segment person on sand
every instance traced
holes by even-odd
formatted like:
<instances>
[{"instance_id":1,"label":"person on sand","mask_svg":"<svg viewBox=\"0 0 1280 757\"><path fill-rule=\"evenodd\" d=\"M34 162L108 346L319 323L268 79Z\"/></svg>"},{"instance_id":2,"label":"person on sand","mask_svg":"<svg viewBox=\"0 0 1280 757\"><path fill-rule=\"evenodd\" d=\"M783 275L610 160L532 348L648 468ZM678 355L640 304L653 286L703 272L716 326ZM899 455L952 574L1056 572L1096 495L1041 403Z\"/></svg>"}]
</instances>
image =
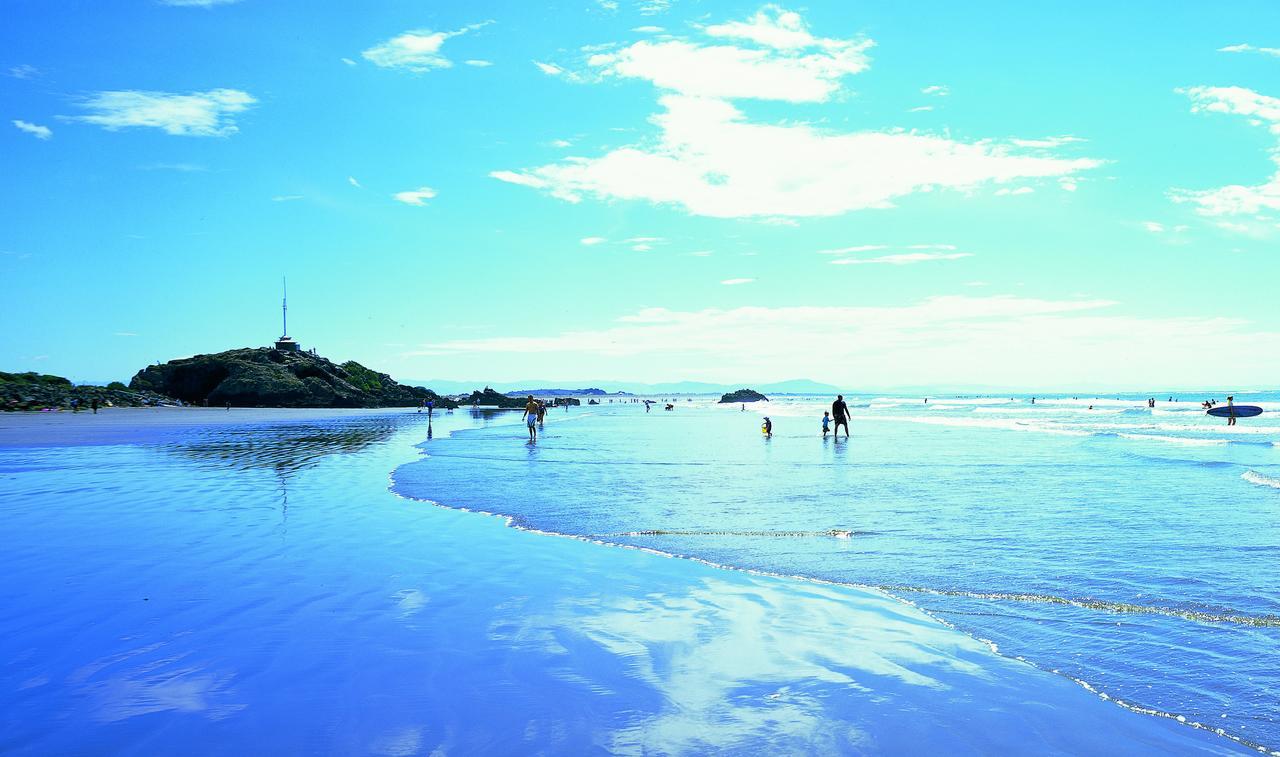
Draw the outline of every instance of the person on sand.
<instances>
[{"instance_id":1,"label":"person on sand","mask_svg":"<svg viewBox=\"0 0 1280 757\"><path fill-rule=\"evenodd\" d=\"M536 441L537 432L536 425L539 405L532 395L528 395L526 406L522 416L526 421L530 442Z\"/></svg>"},{"instance_id":2,"label":"person on sand","mask_svg":"<svg viewBox=\"0 0 1280 757\"><path fill-rule=\"evenodd\" d=\"M846 438L849 438L849 429L848 422L851 417L850 413L842 395L838 395L837 400L833 403L831 413L835 420L834 436L838 437L839 430L842 425L845 428Z\"/></svg>"},{"instance_id":3,"label":"person on sand","mask_svg":"<svg viewBox=\"0 0 1280 757\"><path fill-rule=\"evenodd\" d=\"M830 430L829 426L830 422L830 416L829 412L825 411L822 420L822 433L825 438Z\"/></svg>"}]
</instances>

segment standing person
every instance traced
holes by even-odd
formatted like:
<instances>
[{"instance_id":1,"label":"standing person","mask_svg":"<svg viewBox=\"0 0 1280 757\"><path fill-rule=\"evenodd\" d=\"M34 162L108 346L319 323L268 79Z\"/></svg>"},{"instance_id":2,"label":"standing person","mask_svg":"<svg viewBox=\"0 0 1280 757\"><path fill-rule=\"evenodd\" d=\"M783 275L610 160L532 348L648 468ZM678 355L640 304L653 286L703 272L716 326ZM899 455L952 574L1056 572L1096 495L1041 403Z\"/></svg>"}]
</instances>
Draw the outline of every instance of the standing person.
<instances>
[{"instance_id":1,"label":"standing person","mask_svg":"<svg viewBox=\"0 0 1280 757\"><path fill-rule=\"evenodd\" d=\"M770 418L767 416L763 418L762 429L762 433L767 437L772 437L772 423Z\"/></svg>"},{"instance_id":2,"label":"standing person","mask_svg":"<svg viewBox=\"0 0 1280 757\"><path fill-rule=\"evenodd\" d=\"M539 427L543 426L546 413L546 408L545 403L538 401L537 406L537 420Z\"/></svg>"},{"instance_id":3,"label":"standing person","mask_svg":"<svg viewBox=\"0 0 1280 757\"><path fill-rule=\"evenodd\" d=\"M1232 426L1236 425L1236 418L1234 411L1233 396L1228 395L1227 399L1228 419L1228 426Z\"/></svg>"},{"instance_id":4,"label":"standing person","mask_svg":"<svg viewBox=\"0 0 1280 757\"><path fill-rule=\"evenodd\" d=\"M825 439L830 430L829 426L830 422L830 416L829 412L825 411L822 420L822 432Z\"/></svg>"},{"instance_id":5,"label":"standing person","mask_svg":"<svg viewBox=\"0 0 1280 757\"><path fill-rule=\"evenodd\" d=\"M851 416L847 406L842 395L838 395L836 400L832 406L832 415L835 420L835 427L834 434L837 438L840 426L844 426L846 433L846 438L849 438L849 432L848 421Z\"/></svg>"},{"instance_id":6,"label":"standing person","mask_svg":"<svg viewBox=\"0 0 1280 757\"><path fill-rule=\"evenodd\" d=\"M532 395L528 395L526 406L522 417L526 420L529 437L529 441L532 442L536 441L537 430L536 429L536 424L538 412L538 405Z\"/></svg>"},{"instance_id":7,"label":"standing person","mask_svg":"<svg viewBox=\"0 0 1280 757\"><path fill-rule=\"evenodd\" d=\"M432 417L433 413L434 402L431 400L427 400L426 405L428 412L429 419Z\"/></svg>"},{"instance_id":8,"label":"standing person","mask_svg":"<svg viewBox=\"0 0 1280 757\"><path fill-rule=\"evenodd\" d=\"M91 399L91 406L93 414L97 414L99 407L99 401L96 397Z\"/></svg>"}]
</instances>

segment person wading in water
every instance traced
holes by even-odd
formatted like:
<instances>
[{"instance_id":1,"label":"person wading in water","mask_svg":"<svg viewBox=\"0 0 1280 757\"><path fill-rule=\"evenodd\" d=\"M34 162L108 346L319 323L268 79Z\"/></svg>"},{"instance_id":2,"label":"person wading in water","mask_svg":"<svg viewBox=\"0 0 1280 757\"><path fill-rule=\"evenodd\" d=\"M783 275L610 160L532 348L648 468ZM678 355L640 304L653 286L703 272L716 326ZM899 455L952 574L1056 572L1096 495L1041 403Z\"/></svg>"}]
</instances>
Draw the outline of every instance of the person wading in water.
<instances>
[{"instance_id":1,"label":"person wading in water","mask_svg":"<svg viewBox=\"0 0 1280 757\"><path fill-rule=\"evenodd\" d=\"M834 418L835 426L834 436L838 437L839 431L842 425L844 427L847 439L849 436L849 429L848 422L851 416L847 406L842 395L838 395L836 400L832 406L832 417Z\"/></svg>"}]
</instances>

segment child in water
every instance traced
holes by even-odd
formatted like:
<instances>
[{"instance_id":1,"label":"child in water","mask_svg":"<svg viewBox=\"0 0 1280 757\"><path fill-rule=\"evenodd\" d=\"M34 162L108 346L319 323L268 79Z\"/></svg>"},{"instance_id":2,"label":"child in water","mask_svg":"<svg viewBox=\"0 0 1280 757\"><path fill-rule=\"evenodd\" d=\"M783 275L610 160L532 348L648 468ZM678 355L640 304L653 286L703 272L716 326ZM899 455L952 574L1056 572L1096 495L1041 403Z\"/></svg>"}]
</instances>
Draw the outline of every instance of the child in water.
<instances>
[{"instance_id":1,"label":"child in water","mask_svg":"<svg viewBox=\"0 0 1280 757\"><path fill-rule=\"evenodd\" d=\"M770 418L766 416L763 420L762 429L762 433L767 436L771 438L772 432L772 423Z\"/></svg>"},{"instance_id":2,"label":"child in water","mask_svg":"<svg viewBox=\"0 0 1280 757\"><path fill-rule=\"evenodd\" d=\"M829 411L824 411L822 422L822 431L824 438L829 432L830 415Z\"/></svg>"}]
</instances>

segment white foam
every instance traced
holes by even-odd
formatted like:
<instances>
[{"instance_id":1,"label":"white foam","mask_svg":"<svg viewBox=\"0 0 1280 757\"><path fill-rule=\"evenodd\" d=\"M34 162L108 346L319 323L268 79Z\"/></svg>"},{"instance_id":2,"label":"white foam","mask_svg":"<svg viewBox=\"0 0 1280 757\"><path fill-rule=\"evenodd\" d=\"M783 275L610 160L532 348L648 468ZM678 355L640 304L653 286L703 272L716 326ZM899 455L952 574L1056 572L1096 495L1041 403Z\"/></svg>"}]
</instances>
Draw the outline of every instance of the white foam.
<instances>
[{"instance_id":1,"label":"white foam","mask_svg":"<svg viewBox=\"0 0 1280 757\"><path fill-rule=\"evenodd\" d=\"M1276 489L1280 489L1280 478L1264 475L1252 470L1249 470L1241 475L1241 478L1251 483Z\"/></svg>"}]
</instances>

